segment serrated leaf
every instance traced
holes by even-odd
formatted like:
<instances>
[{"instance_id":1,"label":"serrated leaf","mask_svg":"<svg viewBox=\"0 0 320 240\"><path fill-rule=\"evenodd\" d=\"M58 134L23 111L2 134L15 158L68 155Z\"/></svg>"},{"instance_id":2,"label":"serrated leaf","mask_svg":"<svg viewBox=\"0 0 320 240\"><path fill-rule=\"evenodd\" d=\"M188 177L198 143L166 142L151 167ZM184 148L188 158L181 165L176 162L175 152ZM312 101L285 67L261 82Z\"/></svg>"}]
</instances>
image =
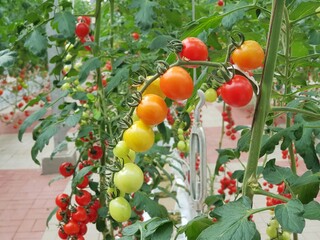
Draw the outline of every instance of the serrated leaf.
<instances>
[{"instance_id":1,"label":"serrated leaf","mask_svg":"<svg viewBox=\"0 0 320 240\"><path fill-rule=\"evenodd\" d=\"M82 83L86 80L90 72L91 71L101 67L102 65L102 64L99 58L95 57L91 58L88 59L88 60L84 62L79 73L79 82Z\"/></svg>"},{"instance_id":2,"label":"serrated leaf","mask_svg":"<svg viewBox=\"0 0 320 240\"><path fill-rule=\"evenodd\" d=\"M315 201L312 201L305 205L304 206L304 212L303 217L312 220L320 220L320 205L319 203Z\"/></svg>"},{"instance_id":3,"label":"serrated leaf","mask_svg":"<svg viewBox=\"0 0 320 240\"><path fill-rule=\"evenodd\" d=\"M59 33L60 33L66 38L73 37L75 33L76 21L76 19L74 15L73 15L68 11L61 11L57 13L56 13L54 17L53 24L55 26Z\"/></svg>"},{"instance_id":4,"label":"serrated leaf","mask_svg":"<svg viewBox=\"0 0 320 240\"><path fill-rule=\"evenodd\" d=\"M167 47L168 42L174 39L172 36L168 35L161 35L156 37L151 41L151 42L149 46L148 46L150 50L154 50L163 49Z\"/></svg>"},{"instance_id":5,"label":"serrated leaf","mask_svg":"<svg viewBox=\"0 0 320 240\"><path fill-rule=\"evenodd\" d=\"M17 54L16 52L12 51L8 50L10 49L6 49L1 51L0 52L0 67L8 67L12 65L15 61Z\"/></svg>"},{"instance_id":6,"label":"serrated leaf","mask_svg":"<svg viewBox=\"0 0 320 240\"><path fill-rule=\"evenodd\" d=\"M76 113L68 116L65 120L65 124L70 127L74 127L80 120L82 115L82 112L80 111Z\"/></svg>"},{"instance_id":7,"label":"serrated leaf","mask_svg":"<svg viewBox=\"0 0 320 240\"><path fill-rule=\"evenodd\" d=\"M236 4L227 4L225 7L225 12L233 12L222 18L222 24L225 28L230 29L235 23L244 18L245 14L247 10L246 8L242 9L240 8L247 5L247 2L243 1L241 1ZM238 11L233 11L236 10ZM238 9L240 10L237 10Z\"/></svg>"},{"instance_id":8,"label":"serrated leaf","mask_svg":"<svg viewBox=\"0 0 320 240\"><path fill-rule=\"evenodd\" d=\"M110 92L124 81L127 81L129 77L129 69L125 67L116 72L115 76L111 77L109 82L108 83L106 90L107 93L111 93Z\"/></svg>"},{"instance_id":9,"label":"serrated leaf","mask_svg":"<svg viewBox=\"0 0 320 240\"><path fill-rule=\"evenodd\" d=\"M168 213L165 207L164 206L149 198L147 194L143 192L136 192L133 199L133 205L137 207L139 209L143 209L152 217L167 217L168 215Z\"/></svg>"},{"instance_id":10,"label":"serrated leaf","mask_svg":"<svg viewBox=\"0 0 320 240\"><path fill-rule=\"evenodd\" d=\"M262 172L263 176L264 179L270 183L274 184L278 184L284 181L285 180L294 178L294 175L291 169L287 167L280 167L275 165L275 159L270 159L266 164Z\"/></svg>"},{"instance_id":11,"label":"serrated leaf","mask_svg":"<svg viewBox=\"0 0 320 240\"><path fill-rule=\"evenodd\" d=\"M25 42L24 46L31 52L35 55L39 56L43 54L47 49L47 38L42 35L39 30L34 30Z\"/></svg>"},{"instance_id":12,"label":"serrated leaf","mask_svg":"<svg viewBox=\"0 0 320 240\"><path fill-rule=\"evenodd\" d=\"M305 226L305 219L303 218L304 208L303 204L298 200L296 199L292 199L294 200L290 200L285 204L281 204L276 206L275 211L275 216L278 221L283 229L287 231L297 233L301 233L303 230Z\"/></svg>"},{"instance_id":13,"label":"serrated leaf","mask_svg":"<svg viewBox=\"0 0 320 240\"><path fill-rule=\"evenodd\" d=\"M280 130L269 138L267 141L263 142L261 148L260 153L260 157L264 156L266 154L270 154L274 152L275 148L279 143L282 139L281 150L285 150L291 143L292 145L292 141L299 140L302 136L303 130L303 126L300 124L296 124L292 126L284 129Z\"/></svg>"},{"instance_id":14,"label":"serrated leaf","mask_svg":"<svg viewBox=\"0 0 320 240\"><path fill-rule=\"evenodd\" d=\"M154 8L160 5L156 2L155 2L148 0L133 0L131 6L133 8L138 8L138 11L135 16L135 21L138 26L143 30L146 31L150 29L151 28L154 21L154 15L155 17Z\"/></svg>"},{"instance_id":15,"label":"serrated leaf","mask_svg":"<svg viewBox=\"0 0 320 240\"><path fill-rule=\"evenodd\" d=\"M301 19L315 12L316 9L320 6L320 2L318 1L310 1L306 2L302 2L298 5L297 6L293 11L289 13L290 20L294 20Z\"/></svg>"},{"instance_id":16,"label":"serrated leaf","mask_svg":"<svg viewBox=\"0 0 320 240\"><path fill-rule=\"evenodd\" d=\"M76 174L72 181L72 188L75 189L77 185L83 181L84 176L90 172L95 167L93 166L87 166L83 168L78 172Z\"/></svg>"},{"instance_id":17,"label":"serrated leaf","mask_svg":"<svg viewBox=\"0 0 320 240\"><path fill-rule=\"evenodd\" d=\"M27 118L24 121L20 128L18 133L18 137L19 141L21 141L24 133L25 133L26 129L32 125L33 123L37 121L46 114L47 110L46 108L41 108L41 109L33 113Z\"/></svg>"},{"instance_id":18,"label":"serrated leaf","mask_svg":"<svg viewBox=\"0 0 320 240\"><path fill-rule=\"evenodd\" d=\"M213 212L216 216L220 216L217 222L204 230L199 236L196 240L223 240L227 239L230 240L249 239L253 239L257 232L255 224L251 221L248 218L250 214L251 206L251 202L249 198L244 197L236 201L229 203L221 207L216 208Z\"/></svg>"}]
</instances>

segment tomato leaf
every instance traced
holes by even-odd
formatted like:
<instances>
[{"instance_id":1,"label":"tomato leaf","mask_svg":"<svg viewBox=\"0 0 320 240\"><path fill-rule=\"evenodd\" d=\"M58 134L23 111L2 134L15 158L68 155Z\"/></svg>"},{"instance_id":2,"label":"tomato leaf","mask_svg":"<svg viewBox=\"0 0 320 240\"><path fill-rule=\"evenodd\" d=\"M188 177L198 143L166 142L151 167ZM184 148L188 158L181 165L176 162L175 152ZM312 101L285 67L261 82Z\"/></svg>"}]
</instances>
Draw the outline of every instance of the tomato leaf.
<instances>
[{"instance_id":1,"label":"tomato leaf","mask_svg":"<svg viewBox=\"0 0 320 240\"><path fill-rule=\"evenodd\" d=\"M68 116L65 120L65 124L70 127L74 127L80 120L82 116L82 111L80 111L76 113Z\"/></svg>"},{"instance_id":2,"label":"tomato leaf","mask_svg":"<svg viewBox=\"0 0 320 240\"><path fill-rule=\"evenodd\" d=\"M286 167L280 167L275 165L275 159L270 159L266 164L262 172L263 176L264 179L270 183L274 184L278 184L284 181L285 180L294 178L295 176L290 168Z\"/></svg>"},{"instance_id":3,"label":"tomato leaf","mask_svg":"<svg viewBox=\"0 0 320 240\"><path fill-rule=\"evenodd\" d=\"M8 50L10 49L4 49L6 50L1 50L0 53L0 67L8 67L14 63L17 55L16 52L12 51Z\"/></svg>"},{"instance_id":4,"label":"tomato leaf","mask_svg":"<svg viewBox=\"0 0 320 240\"><path fill-rule=\"evenodd\" d=\"M315 201L312 201L305 205L304 206L304 212L303 217L312 220L320 220L320 205L319 203Z\"/></svg>"},{"instance_id":5,"label":"tomato leaf","mask_svg":"<svg viewBox=\"0 0 320 240\"><path fill-rule=\"evenodd\" d=\"M111 77L106 88L106 93L109 93L119 85L123 82L127 80L129 77L129 69L126 67L122 67L124 68L119 69L114 76Z\"/></svg>"},{"instance_id":6,"label":"tomato leaf","mask_svg":"<svg viewBox=\"0 0 320 240\"><path fill-rule=\"evenodd\" d=\"M171 239L171 238L173 231L173 223L171 222L167 222L157 228L157 229L150 237L151 240L166 240Z\"/></svg>"},{"instance_id":7,"label":"tomato leaf","mask_svg":"<svg viewBox=\"0 0 320 240\"><path fill-rule=\"evenodd\" d=\"M51 219L55 214L58 209L58 207L55 207L51 212L47 218L46 222L46 226L49 227L49 223Z\"/></svg>"},{"instance_id":8,"label":"tomato leaf","mask_svg":"<svg viewBox=\"0 0 320 240\"><path fill-rule=\"evenodd\" d=\"M44 35L40 33L40 31L36 29L32 33L25 42L24 45L27 49L35 55L40 56L47 50L47 39Z\"/></svg>"},{"instance_id":9,"label":"tomato leaf","mask_svg":"<svg viewBox=\"0 0 320 240\"><path fill-rule=\"evenodd\" d=\"M131 6L131 8L138 8L138 11L135 16L135 21L138 26L143 30L146 31L150 29L151 28L154 21L154 15L155 17L154 8L157 7L159 4L157 2L153 2L149 0L133 0Z\"/></svg>"},{"instance_id":10,"label":"tomato leaf","mask_svg":"<svg viewBox=\"0 0 320 240\"><path fill-rule=\"evenodd\" d=\"M218 221L203 231L201 233L196 240L222 240L226 239L230 240L247 239L251 239L256 238L257 231L256 228L255 223L247 219L250 215L251 203L250 199L246 197L243 197L238 200L234 202L229 203L217 208L213 211L213 214L218 217Z\"/></svg>"},{"instance_id":11,"label":"tomato leaf","mask_svg":"<svg viewBox=\"0 0 320 240\"><path fill-rule=\"evenodd\" d=\"M297 199L292 199L294 200L290 200L285 204L281 204L276 206L275 211L275 216L276 218L279 222L281 226L284 230L296 233L301 233L303 230L305 226L305 219L303 218L304 208L303 204Z\"/></svg>"},{"instance_id":12,"label":"tomato leaf","mask_svg":"<svg viewBox=\"0 0 320 240\"><path fill-rule=\"evenodd\" d=\"M50 156L51 161L55 155L60 152L67 148L67 144L68 144L66 140L64 140L58 144L53 151Z\"/></svg>"},{"instance_id":13,"label":"tomato leaf","mask_svg":"<svg viewBox=\"0 0 320 240\"><path fill-rule=\"evenodd\" d=\"M214 205L219 206L223 205L223 200L224 200L222 196L220 195L212 195L207 197L206 196L205 203L209 206Z\"/></svg>"},{"instance_id":14,"label":"tomato leaf","mask_svg":"<svg viewBox=\"0 0 320 240\"><path fill-rule=\"evenodd\" d=\"M68 11L61 11L57 13L56 13L54 17L53 24L53 28L55 28L60 34L66 38L73 37L75 33L76 21L76 20L75 16Z\"/></svg>"},{"instance_id":15,"label":"tomato leaf","mask_svg":"<svg viewBox=\"0 0 320 240\"><path fill-rule=\"evenodd\" d=\"M240 154L236 149L217 149L217 151L219 154L216 164L215 169L215 174L219 175L219 170L220 166L234 159L239 158Z\"/></svg>"},{"instance_id":16,"label":"tomato leaf","mask_svg":"<svg viewBox=\"0 0 320 240\"><path fill-rule=\"evenodd\" d=\"M88 60L84 62L79 73L79 82L82 83L86 80L90 72L91 71L96 69L102 66L102 64L99 58L95 57L91 58L88 59Z\"/></svg>"},{"instance_id":17,"label":"tomato leaf","mask_svg":"<svg viewBox=\"0 0 320 240\"><path fill-rule=\"evenodd\" d=\"M320 2L318 1L309 1L305 2L300 2L300 4L295 7L289 14L290 20L293 20L302 19L311 14L315 12L318 7L320 6Z\"/></svg>"},{"instance_id":18,"label":"tomato leaf","mask_svg":"<svg viewBox=\"0 0 320 240\"><path fill-rule=\"evenodd\" d=\"M47 110L46 108L42 108L37 111L33 113L26 119L25 120L21 126L18 133L18 137L19 141L22 141L23 134L25 133L26 129L32 125L33 123L37 121L46 114Z\"/></svg>"},{"instance_id":19,"label":"tomato leaf","mask_svg":"<svg viewBox=\"0 0 320 240\"><path fill-rule=\"evenodd\" d=\"M201 232L213 224L214 223L205 216L198 216L200 217L196 217L188 222L186 225L179 227L178 231L177 232L177 236L183 233L188 237L188 240L190 240L197 239L197 238Z\"/></svg>"},{"instance_id":20,"label":"tomato leaf","mask_svg":"<svg viewBox=\"0 0 320 240\"><path fill-rule=\"evenodd\" d=\"M241 131L241 136L239 140L238 139L237 147L238 151L244 152L248 152L249 150L250 145L251 131L249 129L245 129Z\"/></svg>"},{"instance_id":21,"label":"tomato leaf","mask_svg":"<svg viewBox=\"0 0 320 240\"><path fill-rule=\"evenodd\" d=\"M168 42L174 39L172 36L168 35L161 35L156 37L151 41L151 42L149 46L148 46L150 50L166 49Z\"/></svg>"},{"instance_id":22,"label":"tomato leaf","mask_svg":"<svg viewBox=\"0 0 320 240\"><path fill-rule=\"evenodd\" d=\"M240 1L239 2L235 4L231 3L226 5L224 9L225 12L229 12L233 11L233 12L224 17L223 16L222 22L221 22L224 27L228 29L231 29L234 24L240 20L243 19L247 10L246 8L243 9L238 9L248 4L246 3L248 2ZM238 10L236 11L233 10Z\"/></svg>"},{"instance_id":23,"label":"tomato leaf","mask_svg":"<svg viewBox=\"0 0 320 240\"><path fill-rule=\"evenodd\" d=\"M93 166L87 166L83 168L79 171L78 171L72 181L72 189L75 189L78 184L82 182L85 175L91 171L95 167Z\"/></svg>"},{"instance_id":24,"label":"tomato leaf","mask_svg":"<svg viewBox=\"0 0 320 240\"><path fill-rule=\"evenodd\" d=\"M167 217L168 215L168 213L165 207L157 202L149 198L147 194L139 191L135 193L133 200L133 205L135 206L139 209L143 209L152 217Z\"/></svg>"}]
</instances>

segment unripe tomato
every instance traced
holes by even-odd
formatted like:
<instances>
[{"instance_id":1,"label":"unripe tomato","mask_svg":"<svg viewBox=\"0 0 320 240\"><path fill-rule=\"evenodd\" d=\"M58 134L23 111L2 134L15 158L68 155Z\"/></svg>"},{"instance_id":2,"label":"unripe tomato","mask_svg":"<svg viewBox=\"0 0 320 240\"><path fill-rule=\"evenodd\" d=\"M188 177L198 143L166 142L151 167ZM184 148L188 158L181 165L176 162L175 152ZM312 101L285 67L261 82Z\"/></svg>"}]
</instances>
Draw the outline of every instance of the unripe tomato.
<instances>
[{"instance_id":1,"label":"unripe tomato","mask_svg":"<svg viewBox=\"0 0 320 240\"><path fill-rule=\"evenodd\" d=\"M191 77L187 71L182 68L178 66L174 66L166 71L160 78L160 87L164 94L169 98L173 100L184 100L189 98L192 94L194 86L193 85L193 81Z\"/></svg>"},{"instance_id":2,"label":"unripe tomato","mask_svg":"<svg viewBox=\"0 0 320 240\"><path fill-rule=\"evenodd\" d=\"M208 51L207 47L200 39L193 37L188 37L182 41L183 46L182 50L179 54L182 59L186 61L206 61L208 58ZM196 66L187 66L190 67L198 67Z\"/></svg>"},{"instance_id":3,"label":"unripe tomato","mask_svg":"<svg viewBox=\"0 0 320 240\"><path fill-rule=\"evenodd\" d=\"M221 96L224 101L224 102L233 107L242 107L246 105L251 101L253 94L253 89L251 83L244 77L240 75L235 75L231 80L226 83L225 83L220 87L221 91Z\"/></svg>"},{"instance_id":4,"label":"unripe tomato","mask_svg":"<svg viewBox=\"0 0 320 240\"><path fill-rule=\"evenodd\" d=\"M114 156L121 158L122 158L128 155L130 149L128 147L125 141L119 141L115 147L114 146L113 152Z\"/></svg>"},{"instance_id":5,"label":"unripe tomato","mask_svg":"<svg viewBox=\"0 0 320 240\"><path fill-rule=\"evenodd\" d=\"M142 95L153 94L160 96L161 98L165 98L166 96L162 91L160 87L160 78L158 78L152 82L145 90ZM141 85L136 89L140 91L144 85L143 83L142 85ZM149 79L152 77L148 76L147 79Z\"/></svg>"},{"instance_id":6,"label":"unripe tomato","mask_svg":"<svg viewBox=\"0 0 320 240\"><path fill-rule=\"evenodd\" d=\"M264 52L261 46L257 42L252 40L247 40L249 41L244 41L244 43L238 48L237 48L232 52L231 57L233 61L237 66L243 70L247 71L248 70L252 70L262 66L264 59Z\"/></svg>"},{"instance_id":7,"label":"unripe tomato","mask_svg":"<svg viewBox=\"0 0 320 240\"><path fill-rule=\"evenodd\" d=\"M216 90L212 89L214 88L210 88L206 90L204 94L205 94L205 100L208 102L212 102L216 101L217 97L217 93Z\"/></svg>"},{"instance_id":8,"label":"unripe tomato","mask_svg":"<svg viewBox=\"0 0 320 240\"><path fill-rule=\"evenodd\" d=\"M159 95L152 94L148 94L144 96L139 104L136 109L136 112L138 116L142 121L148 125L155 125L159 124L164 121L165 117L166 119L168 109L166 104L162 97L157 96Z\"/></svg>"},{"instance_id":9,"label":"unripe tomato","mask_svg":"<svg viewBox=\"0 0 320 240\"><path fill-rule=\"evenodd\" d=\"M132 126L124 132L123 137L123 139L126 143L129 148L136 152L143 152L148 150L153 146L154 142L154 133L152 129L147 125L140 120L139 120L135 122L134 122Z\"/></svg>"},{"instance_id":10,"label":"unripe tomato","mask_svg":"<svg viewBox=\"0 0 320 240\"><path fill-rule=\"evenodd\" d=\"M110 201L109 206L109 211L112 218L118 222L122 222L126 221L130 218L131 214L131 207L127 200L125 198L121 197L118 197Z\"/></svg>"},{"instance_id":11,"label":"unripe tomato","mask_svg":"<svg viewBox=\"0 0 320 240\"><path fill-rule=\"evenodd\" d=\"M115 185L121 192L130 193L138 191L141 187L143 183L144 177L143 173L139 166L133 163L126 163L122 169L114 175L114 183Z\"/></svg>"}]
</instances>

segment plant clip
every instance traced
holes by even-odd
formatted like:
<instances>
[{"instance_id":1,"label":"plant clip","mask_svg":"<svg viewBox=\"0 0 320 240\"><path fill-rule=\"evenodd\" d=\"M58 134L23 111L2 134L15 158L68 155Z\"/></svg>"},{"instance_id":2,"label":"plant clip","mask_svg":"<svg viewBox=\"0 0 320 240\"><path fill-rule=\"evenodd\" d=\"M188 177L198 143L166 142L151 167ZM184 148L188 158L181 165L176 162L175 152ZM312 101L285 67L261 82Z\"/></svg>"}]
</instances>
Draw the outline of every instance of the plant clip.
<instances>
[{"instance_id":1,"label":"plant clip","mask_svg":"<svg viewBox=\"0 0 320 240\"><path fill-rule=\"evenodd\" d=\"M174 39L176 40L172 40L168 42L167 47L170 51L177 53L181 52L183 47L182 41L180 40Z\"/></svg>"},{"instance_id":2,"label":"plant clip","mask_svg":"<svg viewBox=\"0 0 320 240\"><path fill-rule=\"evenodd\" d=\"M157 60L159 61L156 61L157 66L156 67L157 72L159 75L163 75L170 67L170 66L166 61L162 60Z\"/></svg>"},{"instance_id":3,"label":"plant clip","mask_svg":"<svg viewBox=\"0 0 320 240\"><path fill-rule=\"evenodd\" d=\"M231 38L231 41L233 45L237 48L238 48L242 45L245 40L245 39L244 35L240 32L238 31L234 31L236 32L233 32L230 38ZM238 41L235 39L234 35L235 35L239 38Z\"/></svg>"}]
</instances>

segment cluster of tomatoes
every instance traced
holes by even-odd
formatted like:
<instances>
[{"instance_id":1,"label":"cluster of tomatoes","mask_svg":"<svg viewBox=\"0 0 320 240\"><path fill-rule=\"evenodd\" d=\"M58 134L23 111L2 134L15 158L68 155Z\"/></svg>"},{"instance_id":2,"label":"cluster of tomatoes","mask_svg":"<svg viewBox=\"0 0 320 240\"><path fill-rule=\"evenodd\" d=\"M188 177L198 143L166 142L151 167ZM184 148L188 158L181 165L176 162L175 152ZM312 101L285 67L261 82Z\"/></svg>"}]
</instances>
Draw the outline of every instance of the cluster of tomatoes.
<instances>
[{"instance_id":1,"label":"cluster of tomatoes","mask_svg":"<svg viewBox=\"0 0 320 240\"><path fill-rule=\"evenodd\" d=\"M277 193L289 199L292 197L290 193L286 193L285 190L285 183L283 182L279 184L276 184L276 189ZM282 201L282 200L274 198L267 196L266 199L266 205L268 206L272 206L277 205L285 202ZM263 186L266 188L263 190L269 191L274 188L274 185L265 181L264 183L263 181Z\"/></svg>"},{"instance_id":2,"label":"cluster of tomatoes","mask_svg":"<svg viewBox=\"0 0 320 240\"><path fill-rule=\"evenodd\" d=\"M278 221L274 218L272 218L268 224L268 226L266 230L267 235L273 240L290 240L291 238L291 233L287 231L282 230L280 225Z\"/></svg>"},{"instance_id":3,"label":"cluster of tomatoes","mask_svg":"<svg viewBox=\"0 0 320 240\"><path fill-rule=\"evenodd\" d=\"M237 191L237 184L236 180L232 178L232 172L228 171L226 172L224 165L219 168L219 172L221 172L225 173L224 177L220 180L220 188L216 191L220 194L225 194L225 192L229 194L230 196L236 193Z\"/></svg>"},{"instance_id":4,"label":"cluster of tomatoes","mask_svg":"<svg viewBox=\"0 0 320 240\"><path fill-rule=\"evenodd\" d=\"M235 128L234 127L235 123L232 117L231 108L230 106L226 106L225 111L223 111L221 115L222 115L223 121L227 122L227 124L225 126L225 135L229 137L232 140L236 140L236 132L237 132Z\"/></svg>"},{"instance_id":5,"label":"cluster of tomatoes","mask_svg":"<svg viewBox=\"0 0 320 240\"><path fill-rule=\"evenodd\" d=\"M289 159L290 161L290 155L287 153L289 153L287 149L285 150L283 150L282 153L282 159ZM293 148L293 151L295 155L294 158L295 158L296 166L297 168L299 165L299 158L297 154L296 155L296 150L297 149Z\"/></svg>"},{"instance_id":6,"label":"cluster of tomatoes","mask_svg":"<svg viewBox=\"0 0 320 240\"><path fill-rule=\"evenodd\" d=\"M91 18L87 16L79 16L77 20L78 22L75 29L75 33L80 40L81 43L91 42L94 41L94 37L93 35L89 35L90 31ZM89 51L91 50L90 46L85 46L85 48Z\"/></svg>"}]
</instances>

